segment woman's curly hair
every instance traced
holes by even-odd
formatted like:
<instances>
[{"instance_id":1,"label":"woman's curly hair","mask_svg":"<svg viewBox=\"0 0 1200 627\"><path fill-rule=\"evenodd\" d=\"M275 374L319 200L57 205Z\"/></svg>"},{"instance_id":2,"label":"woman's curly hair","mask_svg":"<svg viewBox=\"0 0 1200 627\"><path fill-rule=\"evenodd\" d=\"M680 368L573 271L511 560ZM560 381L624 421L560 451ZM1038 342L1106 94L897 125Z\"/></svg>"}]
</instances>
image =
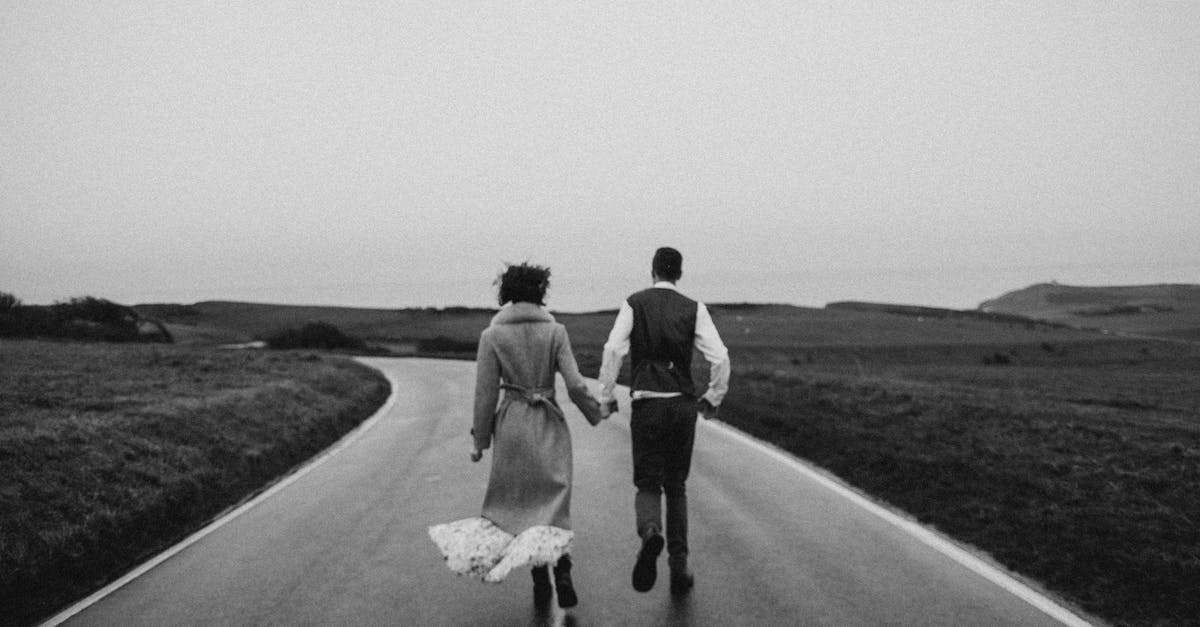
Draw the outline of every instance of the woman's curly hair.
<instances>
[{"instance_id":1,"label":"woman's curly hair","mask_svg":"<svg viewBox=\"0 0 1200 627\"><path fill-rule=\"evenodd\" d=\"M499 285L498 296L499 303L503 305L509 302L527 302L539 305L544 305L545 293L549 286L549 279L551 272L549 268L525 262L521 264L507 264L505 269L497 278L495 283Z\"/></svg>"}]
</instances>

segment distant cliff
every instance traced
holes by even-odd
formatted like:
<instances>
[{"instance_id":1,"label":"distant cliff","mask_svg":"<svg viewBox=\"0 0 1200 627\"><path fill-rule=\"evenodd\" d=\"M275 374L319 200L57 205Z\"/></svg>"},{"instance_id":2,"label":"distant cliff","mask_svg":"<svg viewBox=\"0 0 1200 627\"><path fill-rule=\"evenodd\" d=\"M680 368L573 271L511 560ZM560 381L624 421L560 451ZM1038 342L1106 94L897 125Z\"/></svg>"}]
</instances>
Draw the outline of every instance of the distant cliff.
<instances>
[{"instance_id":1,"label":"distant cliff","mask_svg":"<svg viewBox=\"0 0 1200 627\"><path fill-rule=\"evenodd\" d=\"M1200 284L1169 284L1095 287L1073 286L1054 283L1040 283L980 303L979 310L983 312L1016 315L1120 332L1200 340Z\"/></svg>"}]
</instances>

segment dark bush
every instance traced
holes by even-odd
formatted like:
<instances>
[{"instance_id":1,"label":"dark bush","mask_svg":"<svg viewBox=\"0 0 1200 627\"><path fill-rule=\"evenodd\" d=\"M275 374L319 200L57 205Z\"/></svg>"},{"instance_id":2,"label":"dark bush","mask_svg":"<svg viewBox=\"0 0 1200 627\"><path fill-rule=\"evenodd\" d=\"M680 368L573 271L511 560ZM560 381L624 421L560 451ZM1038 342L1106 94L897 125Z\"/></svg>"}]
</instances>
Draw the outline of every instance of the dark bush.
<instances>
[{"instance_id":1,"label":"dark bush","mask_svg":"<svg viewBox=\"0 0 1200 627\"><path fill-rule=\"evenodd\" d=\"M266 339L268 347L276 349L293 349L297 348L320 349L341 349L360 350L365 348L365 342L359 338L348 335L344 333L334 325L323 321L310 322L299 328L286 329L273 334Z\"/></svg>"},{"instance_id":2,"label":"dark bush","mask_svg":"<svg viewBox=\"0 0 1200 627\"><path fill-rule=\"evenodd\" d=\"M431 339L425 339L419 340L419 348L422 352L443 353L475 353L478 348L478 341L465 341L443 336L438 336Z\"/></svg>"},{"instance_id":3,"label":"dark bush","mask_svg":"<svg viewBox=\"0 0 1200 627\"><path fill-rule=\"evenodd\" d=\"M116 342L147 341L171 341L170 334L159 324L159 334L145 336L140 333L139 327L142 322L155 323L142 317L132 308L103 299L87 296L74 298L47 306L22 304L14 295L0 292L0 337L44 337Z\"/></svg>"},{"instance_id":4,"label":"dark bush","mask_svg":"<svg viewBox=\"0 0 1200 627\"><path fill-rule=\"evenodd\" d=\"M1012 358L1006 354L997 352L990 355L988 355L983 358L982 363L986 365L1007 365L1012 363Z\"/></svg>"},{"instance_id":5,"label":"dark bush","mask_svg":"<svg viewBox=\"0 0 1200 627\"><path fill-rule=\"evenodd\" d=\"M88 339L110 341L134 341L138 339L138 314L130 308L104 299L86 296L69 299L65 302L57 303L50 307L54 316L58 320L63 336L78 339Z\"/></svg>"},{"instance_id":6,"label":"dark bush","mask_svg":"<svg viewBox=\"0 0 1200 627\"><path fill-rule=\"evenodd\" d=\"M72 298L65 302L56 303L53 307L63 318L80 320L117 326L124 325L135 325L138 318L137 313L130 308L105 299L88 296Z\"/></svg>"},{"instance_id":7,"label":"dark bush","mask_svg":"<svg viewBox=\"0 0 1200 627\"><path fill-rule=\"evenodd\" d=\"M0 313L8 312L16 308L21 306L21 301L15 295L5 292L0 292Z\"/></svg>"}]
</instances>

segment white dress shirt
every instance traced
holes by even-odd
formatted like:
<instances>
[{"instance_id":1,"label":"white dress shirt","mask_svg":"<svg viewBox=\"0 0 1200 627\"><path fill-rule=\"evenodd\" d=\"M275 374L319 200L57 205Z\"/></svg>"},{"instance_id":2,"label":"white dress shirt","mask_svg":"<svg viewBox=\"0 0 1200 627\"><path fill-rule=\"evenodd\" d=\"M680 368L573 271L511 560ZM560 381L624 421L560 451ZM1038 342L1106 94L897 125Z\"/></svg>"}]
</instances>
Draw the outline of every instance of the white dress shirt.
<instances>
[{"instance_id":1,"label":"white dress shirt","mask_svg":"<svg viewBox=\"0 0 1200 627\"><path fill-rule=\"evenodd\" d=\"M697 313L694 340L694 345L710 364L710 379L708 388L703 397L715 407L720 405L727 391L730 372L730 362L727 349L722 341L707 309L703 303L697 302ZM633 326L633 310L626 300L622 305L604 348L599 380L601 384L601 403L613 400L613 392L622 361L630 349L630 337ZM632 390L632 399L676 397L682 394L636 390ZM661 281L654 284L653 288L678 290L672 282Z\"/></svg>"}]
</instances>

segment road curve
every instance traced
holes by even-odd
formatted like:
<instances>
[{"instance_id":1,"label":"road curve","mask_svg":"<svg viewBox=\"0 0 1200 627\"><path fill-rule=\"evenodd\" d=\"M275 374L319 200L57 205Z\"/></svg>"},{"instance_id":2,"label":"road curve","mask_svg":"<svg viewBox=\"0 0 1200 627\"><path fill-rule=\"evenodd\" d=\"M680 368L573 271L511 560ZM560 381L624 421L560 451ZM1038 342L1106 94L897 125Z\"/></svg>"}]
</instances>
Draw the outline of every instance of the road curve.
<instances>
[{"instance_id":1,"label":"road curve","mask_svg":"<svg viewBox=\"0 0 1200 627\"><path fill-rule=\"evenodd\" d=\"M534 609L528 576L522 571L495 586L450 574L426 534L428 525L478 514L490 461L470 464L468 431L474 368L471 362L412 359L363 359L384 372L394 385L393 402L324 456L253 501L120 582L50 620L50 624L87 625L899 625L1057 625L1086 623L1057 605L967 557L943 539L874 506L816 472L719 424L701 422L689 485L695 590L683 600L672 600L664 582L645 595L631 590L628 577L637 546L633 522L627 398L620 414L592 429L568 402L565 409L575 443L575 579L581 602L571 611Z\"/></svg>"}]
</instances>

